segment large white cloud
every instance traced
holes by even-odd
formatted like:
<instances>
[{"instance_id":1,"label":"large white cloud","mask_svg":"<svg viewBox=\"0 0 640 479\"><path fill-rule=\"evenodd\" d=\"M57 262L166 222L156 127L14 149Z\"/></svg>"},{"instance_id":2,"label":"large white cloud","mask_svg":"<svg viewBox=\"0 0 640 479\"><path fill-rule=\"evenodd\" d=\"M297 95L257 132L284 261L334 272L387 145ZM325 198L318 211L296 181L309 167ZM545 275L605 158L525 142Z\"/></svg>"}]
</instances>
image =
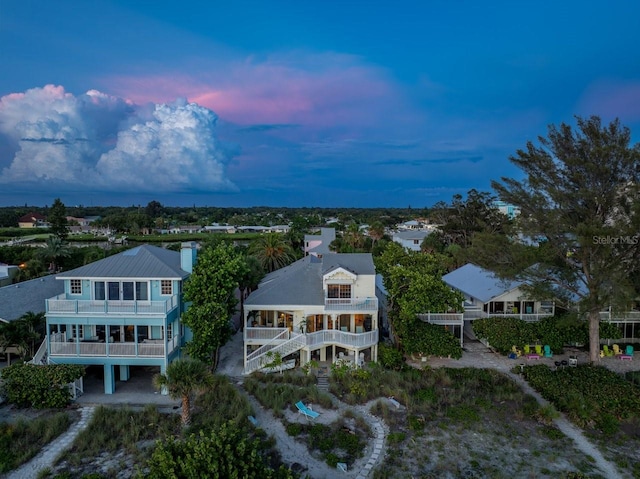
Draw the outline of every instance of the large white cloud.
<instances>
[{"instance_id":1,"label":"large white cloud","mask_svg":"<svg viewBox=\"0 0 640 479\"><path fill-rule=\"evenodd\" d=\"M222 191L234 190L235 186L225 177L225 168L229 155L215 138L217 116L209 109L182 101L171 104L139 106L118 98L93 90L78 96L67 93L62 86L49 85L0 98L0 151L10 153L0 156L0 183L54 184L71 186L75 189L95 189L107 191L139 192Z\"/></svg>"}]
</instances>

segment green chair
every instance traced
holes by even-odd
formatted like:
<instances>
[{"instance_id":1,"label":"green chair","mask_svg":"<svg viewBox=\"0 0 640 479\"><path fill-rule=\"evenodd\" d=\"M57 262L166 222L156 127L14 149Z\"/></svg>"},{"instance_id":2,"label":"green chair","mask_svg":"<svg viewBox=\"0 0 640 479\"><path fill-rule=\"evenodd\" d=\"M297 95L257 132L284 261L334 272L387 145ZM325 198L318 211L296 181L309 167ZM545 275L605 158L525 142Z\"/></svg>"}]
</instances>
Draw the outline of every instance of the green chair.
<instances>
[{"instance_id":1,"label":"green chair","mask_svg":"<svg viewBox=\"0 0 640 479\"><path fill-rule=\"evenodd\" d=\"M553 354L551 350L549 345L544 345L544 357L550 358L553 357Z\"/></svg>"},{"instance_id":2,"label":"green chair","mask_svg":"<svg viewBox=\"0 0 640 479\"><path fill-rule=\"evenodd\" d=\"M631 346L630 344L626 346L625 350L625 354L628 356L633 356L634 352L634 348L632 344Z\"/></svg>"}]
</instances>

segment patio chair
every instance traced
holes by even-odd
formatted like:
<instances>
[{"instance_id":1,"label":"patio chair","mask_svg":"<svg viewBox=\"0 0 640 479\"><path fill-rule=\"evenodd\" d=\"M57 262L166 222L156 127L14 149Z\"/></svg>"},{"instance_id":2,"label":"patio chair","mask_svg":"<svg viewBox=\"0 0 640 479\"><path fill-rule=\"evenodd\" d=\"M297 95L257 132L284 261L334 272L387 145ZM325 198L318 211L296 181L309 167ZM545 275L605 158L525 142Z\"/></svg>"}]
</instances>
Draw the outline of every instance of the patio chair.
<instances>
[{"instance_id":1,"label":"patio chair","mask_svg":"<svg viewBox=\"0 0 640 479\"><path fill-rule=\"evenodd\" d=\"M523 350L525 355L530 353L531 352L530 347L529 345L524 345Z\"/></svg>"},{"instance_id":2,"label":"patio chair","mask_svg":"<svg viewBox=\"0 0 640 479\"><path fill-rule=\"evenodd\" d=\"M602 354L603 352L603 357L608 357L613 356L613 351L609 350L608 345L603 345Z\"/></svg>"},{"instance_id":3,"label":"patio chair","mask_svg":"<svg viewBox=\"0 0 640 479\"><path fill-rule=\"evenodd\" d=\"M613 354L617 356L617 355L621 355L622 353L618 344L614 344L612 347L613 351Z\"/></svg>"},{"instance_id":4,"label":"patio chair","mask_svg":"<svg viewBox=\"0 0 640 479\"><path fill-rule=\"evenodd\" d=\"M553 357L553 354L549 345L544 345L544 357L550 358Z\"/></svg>"},{"instance_id":5,"label":"patio chair","mask_svg":"<svg viewBox=\"0 0 640 479\"><path fill-rule=\"evenodd\" d=\"M535 352L540 356L542 356L542 345L536 344L535 347Z\"/></svg>"},{"instance_id":6,"label":"patio chair","mask_svg":"<svg viewBox=\"0 0 640 479\"><path fill-rule=\"evenodd\" d=\"M520 357L522 355L522 351L518 349L517 348L514 344L511 349L511 353L514 354L515 354L516 357Z\"/></svg>"},{"instance_id":7,"label":"patio chair","mask_svg":"<svg viewBox=\"0 0 640 479\"><path fill-rule=\"evenodd\" d=\"M629 356L633 356L634 352L634 348L633 345L629 345L631 344L627 345L625 350L625 354Z\"/></svg>"},{"instance_id":8,"label":"patio chair","mask_svg":"<svg viewBox=\"0 0 640 479\"><path fill-rule=\"evenodd\" d=\"M299 414L303 414L307 419L313 419L317 418L320 414L319 413L314 411L309 407L306 406L302 401L298 401L295 405L297 408L299 412Z\"/></svg>"}]
</instances>

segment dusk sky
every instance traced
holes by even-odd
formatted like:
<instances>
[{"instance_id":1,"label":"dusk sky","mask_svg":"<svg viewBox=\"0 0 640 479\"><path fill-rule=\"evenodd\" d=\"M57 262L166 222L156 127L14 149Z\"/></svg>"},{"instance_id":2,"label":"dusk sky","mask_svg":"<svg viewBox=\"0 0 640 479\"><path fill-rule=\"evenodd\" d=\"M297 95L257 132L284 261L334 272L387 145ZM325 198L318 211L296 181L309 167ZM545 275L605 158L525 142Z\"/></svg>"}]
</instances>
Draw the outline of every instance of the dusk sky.
<instances>
[{"instance_id":1,"label":"dusk sky","mask_svg":"<svg viewBox=\"0 0 640 479\"><path fill-rule=\"evenodd\" d=\"M0 0L0 206L51 204L57 196L67 205L145 205L153 199L169 206L214 206L425 207L473 188L490 192L490 180L520 175L507 159L530 140L546 134L548 124L575 123L574 116L600 115L605 122L617 118L631 129L634 143L640 141L640 2L630 1L340 1L142 1Z\"/></svg>"}]
</instances>

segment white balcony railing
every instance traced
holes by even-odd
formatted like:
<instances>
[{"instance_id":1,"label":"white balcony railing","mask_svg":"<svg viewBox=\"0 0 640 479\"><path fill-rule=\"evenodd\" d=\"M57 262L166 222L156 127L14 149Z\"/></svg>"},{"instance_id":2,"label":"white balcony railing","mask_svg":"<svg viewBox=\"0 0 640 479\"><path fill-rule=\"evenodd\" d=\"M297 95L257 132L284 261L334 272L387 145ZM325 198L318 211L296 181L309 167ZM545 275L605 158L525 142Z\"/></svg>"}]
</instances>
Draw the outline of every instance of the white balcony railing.
<instances>
[{"instance_id":1,"label":"white balcony railing","mask_svg":"<svg viewBox=\"0 0 640 479\"><path fill-rule=\"evenodd\" d=\"M422 320L433 324L454 325L462 324L464 317L463 313L426 313L424 314L419 314L418 318Z\"/></svg>"},{"instance_id":2,"label":"white balcony railing","mask_svg":"<svg viewBox=\"0 0 640 479\"><path fill-rule=\"evenodd\" d=\"M67 357L134 357L157 358L164 357L180 346L180 337L175 335L172 339L166 342L163 340L151 340L138 343L134 342L113 342L63 341L51 339L49 357L53 358L62 356Z\"/></svg>"},{"instance_id":3,"label":"white balcony railing","mask_svg":"<svg viewBox=\"0 0 640 479\"><path fill-rule=\"evenodd\" d=\"M366 298L325 298L325 310L330 311L378 311L378 299L374 297L368 297Z\"/></svg>"},{"instance_id":4,"label":"white balcony railing","mask_svg":"<svg viewBox=\"0 0 640 479\"><path fill-rule=\"evenodd\" d=\"M640 322L640 311L627 311L621 312L605 311L601 311L600 314L600 318L601 320L617 322Z\"/></svg>"},{"instance_id":5,"label":"white balcony railing","mask_svg":"<svg viewBox=\"0 0 640 479\"><path fill-rule=\"evenodd\" d=\"M322 330L320 331L306 334L307 342L307 346L313 347L325 345L334 345L351 348L365 348L378 343L378 330L375 330L362 333L353 333L336 330Z\"/></svg>"},{"instance_id":6,"label":"white balcony railing","mask_svg":"<svg viewBox=\"0 0 640 479\"><path fill-rule=\"evenodd\" d=\"M79 300L67 299L64 293L60 295L46 300L46 311L48 315L55 314L111 314L115 315L130 314L152 315L155 314L166 314L179 306L179 297L175 295L164 301L114 301L106 300L102 301L86 300Z\"/></svg>"}]
</instances>

